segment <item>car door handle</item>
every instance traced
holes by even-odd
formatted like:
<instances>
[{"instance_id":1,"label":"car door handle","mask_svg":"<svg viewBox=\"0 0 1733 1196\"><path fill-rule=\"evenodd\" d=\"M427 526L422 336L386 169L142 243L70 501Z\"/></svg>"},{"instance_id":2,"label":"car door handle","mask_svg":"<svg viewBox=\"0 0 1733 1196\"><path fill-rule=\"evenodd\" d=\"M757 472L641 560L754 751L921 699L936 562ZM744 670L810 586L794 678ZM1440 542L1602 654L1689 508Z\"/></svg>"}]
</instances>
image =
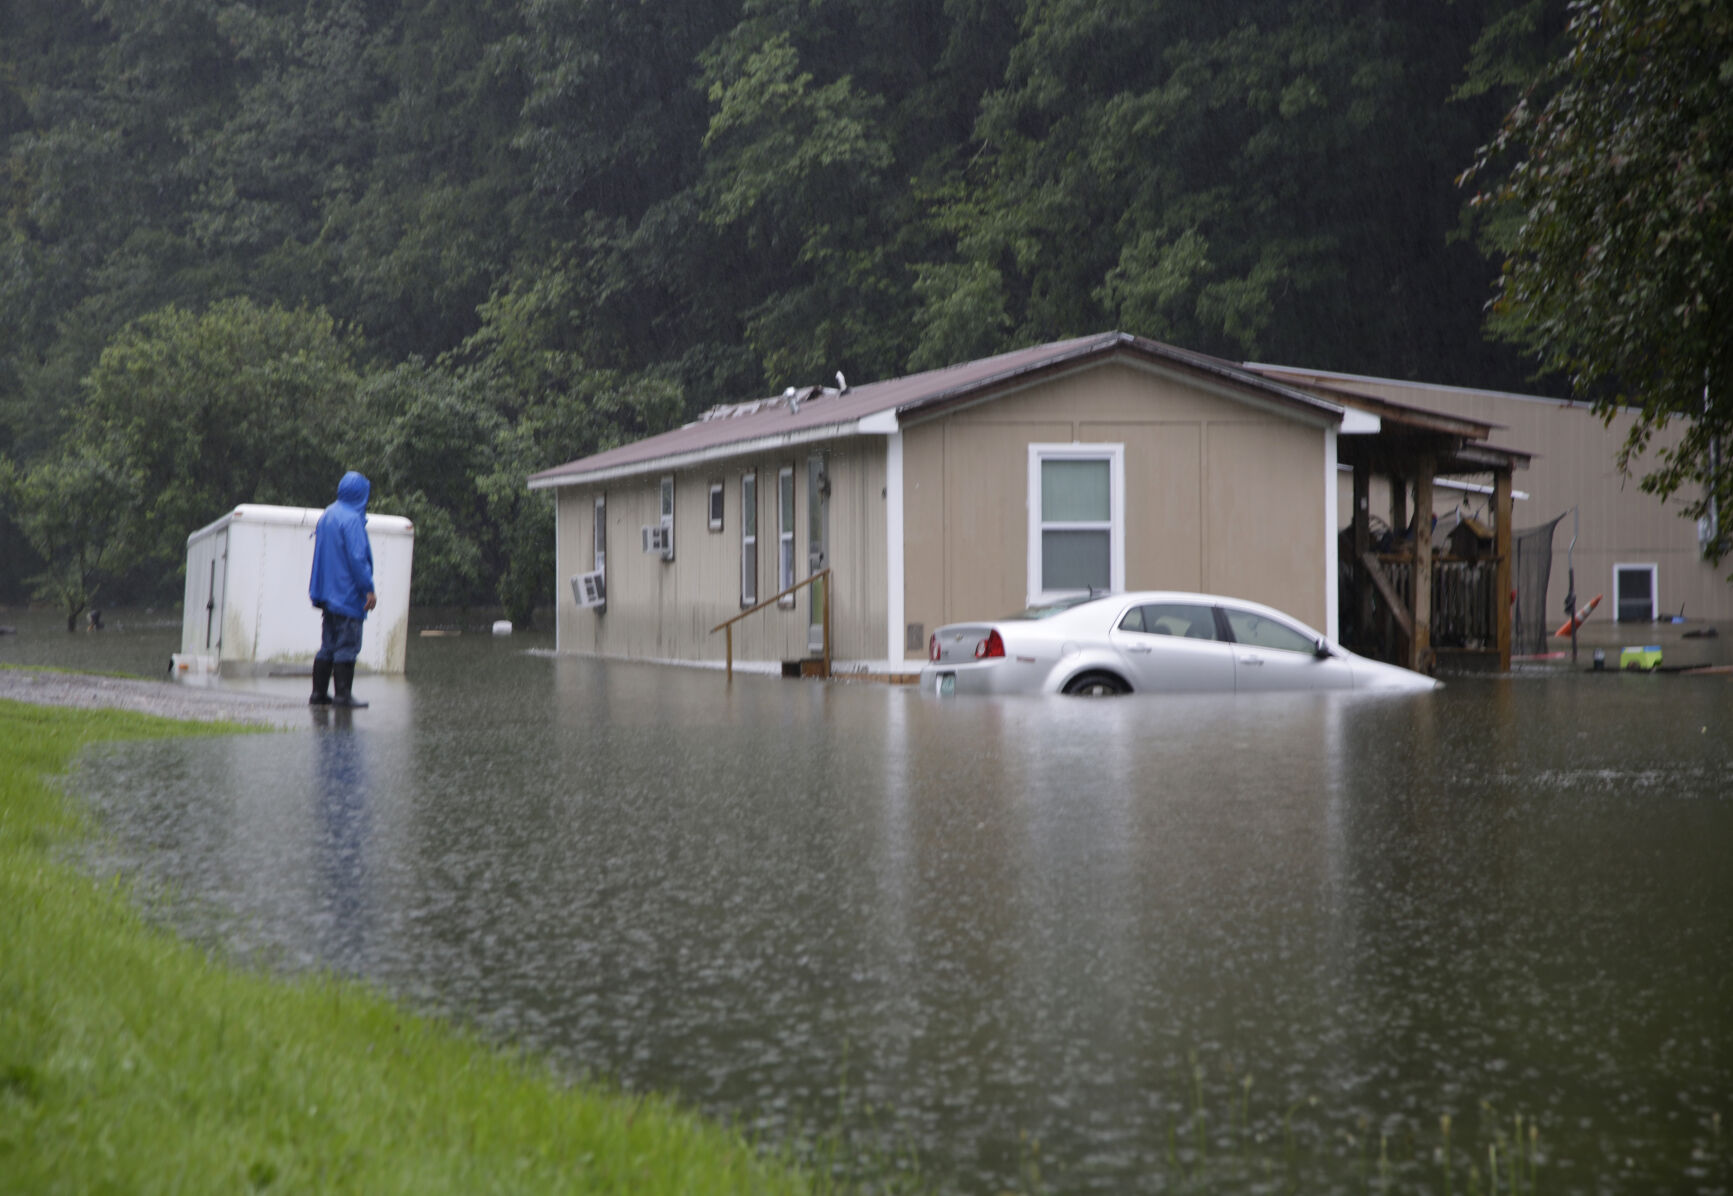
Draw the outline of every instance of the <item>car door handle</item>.
<instances>
[{"instance_id":1,"label":"car door handle","mask_svg":"<svg viewBox=\"0 0 1733 1196\"><path fill-rule=\"evenodd\" d=\"M1126 650L1132 653L1147 654L1153 651L1152 645L1141 644L1134 644L1128 646Z\"/></svg>"},{"instance_id":2,"label":"car door handle","mask_svg":"<svg viewBox=\"0 0 1733 1196\"><path fill-rule=\"evenodd\" d=\"M1251 656L1238 658L1241 664L1256 666L1261 666L1265 663L1262 657Z\"/></svg>"}]
</instances>

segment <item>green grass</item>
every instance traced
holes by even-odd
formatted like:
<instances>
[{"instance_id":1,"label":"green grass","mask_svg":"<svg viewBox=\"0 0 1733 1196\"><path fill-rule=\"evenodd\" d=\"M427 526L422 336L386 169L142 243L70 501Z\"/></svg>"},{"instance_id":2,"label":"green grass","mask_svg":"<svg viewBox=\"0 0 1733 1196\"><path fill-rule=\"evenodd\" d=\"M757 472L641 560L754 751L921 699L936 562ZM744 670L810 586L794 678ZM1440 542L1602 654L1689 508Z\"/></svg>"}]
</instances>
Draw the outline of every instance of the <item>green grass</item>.
<instances>
[{"instance_id":1,"label":"green grass","mask_svg":"<svg viewBox=\"0 0 1733 1196\"><path fill-rule=\"evenodd\" d=\"M447 1024L411 1014L361 985L326 977L285 980L236 968L144 922L119 884L95 881L65 861L63 848L91 831L52 781L89 742L212 733L215 728L117 712L61 710L0 701L0 1192L309 1192L809 1192L827 1186L807 1172L761 1155L744 1138L660 1099L566 1086L533 1060L512 1057Z\"/></svg>"}]
</instances>

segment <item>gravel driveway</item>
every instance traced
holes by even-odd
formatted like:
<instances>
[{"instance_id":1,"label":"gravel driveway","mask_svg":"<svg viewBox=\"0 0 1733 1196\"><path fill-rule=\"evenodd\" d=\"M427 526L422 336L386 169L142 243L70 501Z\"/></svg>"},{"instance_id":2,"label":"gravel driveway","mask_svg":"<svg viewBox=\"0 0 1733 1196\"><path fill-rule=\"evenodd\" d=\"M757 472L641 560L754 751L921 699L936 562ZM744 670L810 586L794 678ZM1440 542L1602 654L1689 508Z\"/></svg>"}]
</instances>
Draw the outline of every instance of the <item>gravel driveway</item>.
<instances>
[{"instance_id":1,"label":"gravel driveway","mask_svg":"<svg viewBox=\"0 0 1733 1196\"><path fill-rule=\"evenodd\" d=\"M198 721L226 721L277 726L304 720L305 702L276 695L211 688L194 688L167 682L12 668L0 668L0 698L35 704L85 708L117 708L169 718Z\"/></svg>"}]
</instances>

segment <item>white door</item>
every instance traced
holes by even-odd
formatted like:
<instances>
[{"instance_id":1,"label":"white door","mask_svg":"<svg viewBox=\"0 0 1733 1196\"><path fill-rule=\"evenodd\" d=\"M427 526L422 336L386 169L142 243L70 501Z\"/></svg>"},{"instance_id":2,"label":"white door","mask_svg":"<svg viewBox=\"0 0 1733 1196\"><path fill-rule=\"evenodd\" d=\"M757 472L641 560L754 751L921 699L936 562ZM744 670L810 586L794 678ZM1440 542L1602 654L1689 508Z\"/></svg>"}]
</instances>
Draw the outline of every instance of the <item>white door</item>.
<instances>
[{"instance_id":1,"label":"white door","mask_svg":"<svg viewBox=\"0 0 1733 1196\"><path fill-rule=\"evenodd\" d=\"M209 559L206 563L206 576L201 580L204 593L201 616L200 653L220 656L226 584L229 533L226 528L208 539Z\"/></svg>"}]
</instances>

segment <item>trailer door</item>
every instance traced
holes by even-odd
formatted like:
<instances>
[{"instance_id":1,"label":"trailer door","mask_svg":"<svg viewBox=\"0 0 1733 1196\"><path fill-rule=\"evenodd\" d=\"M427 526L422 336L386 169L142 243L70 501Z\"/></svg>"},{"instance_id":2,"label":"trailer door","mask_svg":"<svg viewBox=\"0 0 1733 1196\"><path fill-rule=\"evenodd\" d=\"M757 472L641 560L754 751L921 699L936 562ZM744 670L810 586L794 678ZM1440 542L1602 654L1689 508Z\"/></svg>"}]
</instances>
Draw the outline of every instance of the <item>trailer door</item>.
<instances>
[{"instance_id":1,"label":"trailer door","mask_svg":"<svg viewBox=\"0 0 1733 1196\"><path fill-rule=\"evenodd\" d=\"M202 651L220 656L223 614L227 576L228 544L228 528L224 529L210 537L208 548L208 559L204 563L206 575L202 582L204 597L202 617Z\"/></svg>"}]
</instances>

